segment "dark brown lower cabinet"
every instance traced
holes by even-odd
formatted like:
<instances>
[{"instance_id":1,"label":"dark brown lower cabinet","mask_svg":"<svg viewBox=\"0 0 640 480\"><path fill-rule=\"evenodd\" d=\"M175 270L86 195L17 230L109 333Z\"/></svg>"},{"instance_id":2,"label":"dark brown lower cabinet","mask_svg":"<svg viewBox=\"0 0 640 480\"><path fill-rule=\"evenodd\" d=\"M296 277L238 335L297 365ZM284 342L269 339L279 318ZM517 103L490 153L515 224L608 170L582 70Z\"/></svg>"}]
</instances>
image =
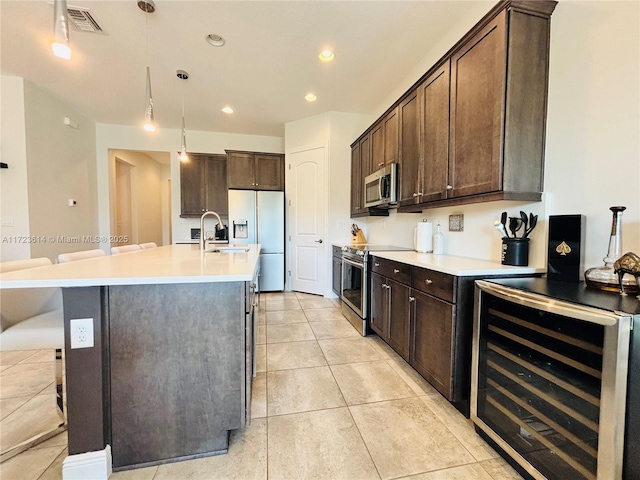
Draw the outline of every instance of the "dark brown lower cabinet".
<instances>
[{"instance_id":1,"label":"dark brown lower cabinet","mask_svg":"<svg viewBox=\"0 0 640 480\"><path fill-rule=\"evenodd\" d=\"M376 273L372 273L371 286L372 292L371 317L371 327L378 335L407 361L409 357L409 300L410 288L407 286Z\"/></svg>"},{"instance_id":2,"label":"dark brown lower cabinet","mask_svg":"<svg viewBox=\"0 0 640 480\"><path fill-rule=\"evenodd\" d=\"M410 314L410 352L409 363L442 394L449 399L453 396L452 385L454 361L454 332L455 310L453 305L419 291L412 289L410 299L412 306Z\"/></svg>"},{"instance_id":3,"label":"dark brown lower cabinet","mask_svg":"<svg viewBox=\"0 0 640 480\"><path fill-rule=\"evenodd\" d=\"M410 288L407 286L387 278L387 292L389 316L388 335L386 341L391 347L405 359L409 359L409 306Z\"/></svg>"},{"instance_id":4,"label":"dark brown lower cabinet","mask_svg":"<svg viewBox=\"0 0 640 480\"><path fill-rule=\"evenodd\" d=\"M371 263L370 300L369 320L372 330L401 356L459 410L468 417L469 413L471 367L471 340L473 324L474 292L474 281L484 277L456 276L374 256Z\"/></svg>"},{"instance_id":5,"label":"dark brown lower cabinet","mask_svg":"<svg viewBox=\"0 0 640 480\"><path fill-rule=\"evenodd\" d=\"M388 334L388 322L385 320L388 314L387 303L386 278L376 273L371 273L371 290L370 321L370 325L374 332L379 335L382 339L386 341Z\"/></svg>"}]
</instances>

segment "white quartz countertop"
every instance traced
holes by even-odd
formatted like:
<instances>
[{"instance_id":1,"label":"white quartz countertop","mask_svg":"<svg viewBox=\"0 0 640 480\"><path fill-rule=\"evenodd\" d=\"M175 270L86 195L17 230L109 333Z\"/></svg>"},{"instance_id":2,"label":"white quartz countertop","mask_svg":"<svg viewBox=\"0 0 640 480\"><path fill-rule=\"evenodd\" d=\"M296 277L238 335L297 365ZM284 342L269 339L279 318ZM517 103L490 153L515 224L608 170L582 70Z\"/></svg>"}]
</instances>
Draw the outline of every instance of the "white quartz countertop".
<instances>
[{"instance_id":1,"label":"white quartz countertop","mask_svg":"<svg viewBox=\"0 0 640 480\"><path fill-rule=\"evenodd\" d=\"M259 263L260 244L240 245L250 249L246 253L214 253L200 250L198 245L172 245L115 255L111 255L72 262L0 274L0 288L60 287L73 287L118 285L228 282L251 281ZM219 246L211 246L206 250L213 250Z\"/></svg>"},{"instance_id":2,"label":"white quartz countertop","mask_svg":"<svg viewBox=\"0 0 640 480\"><path fill-rule=\"evenodd\" d=\"M429 253L420 253L413 251L374 251L369 254L382 258L416 266L456 276L482 276L532 274L546 273L545 268L524 266L522 267L502 265L501 263L492 261L447 255L436 255Z\"/></svg>"}]
</instances>

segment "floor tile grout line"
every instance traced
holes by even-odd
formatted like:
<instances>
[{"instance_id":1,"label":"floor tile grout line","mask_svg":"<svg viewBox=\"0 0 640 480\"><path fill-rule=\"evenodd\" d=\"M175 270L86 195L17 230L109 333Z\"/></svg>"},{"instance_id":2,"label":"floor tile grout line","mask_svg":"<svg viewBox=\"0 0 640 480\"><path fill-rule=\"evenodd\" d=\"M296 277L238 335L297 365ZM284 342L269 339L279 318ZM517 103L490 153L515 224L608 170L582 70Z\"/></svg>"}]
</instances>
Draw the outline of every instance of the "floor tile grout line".
<instances>
[{"instance_id":1,"label":"floor tile grout line","mask_svg":"<svg viewBox=\"0 0 640 480\"><path fill-rule=\"evenodd\" d=\"M44 475L52 466L56 461L64 452L67 448L65 445L62 450L47 466L42 472L36 479L37 480L41 479ZM27 452L33 450L33 446L31 449L27 450Z\"/></svg>"},{"instance_id":2,"label":"floor tile grout line","mask_svg":"<svg viewBox=\"0 0 640 480\"><path fill-rule=\"evenodd\" d=\"M378 467L377 463L376 463L364 437L352 413L351 409L348 405L347 407L346 407L348 411L352 421L358 433L375 469L378 475L379 479L382 479L382 476Z\"/></svg>"}]
</instances>

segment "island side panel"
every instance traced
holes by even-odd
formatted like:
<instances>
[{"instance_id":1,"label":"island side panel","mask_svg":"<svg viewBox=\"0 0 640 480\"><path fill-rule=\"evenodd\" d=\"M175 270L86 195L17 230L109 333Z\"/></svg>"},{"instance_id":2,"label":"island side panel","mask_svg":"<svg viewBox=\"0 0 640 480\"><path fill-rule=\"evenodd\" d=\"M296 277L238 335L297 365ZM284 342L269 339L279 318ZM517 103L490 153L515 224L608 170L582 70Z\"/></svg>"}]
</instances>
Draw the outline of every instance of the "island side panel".
<instances>
[{"instance_id":1,"label":"island side panel","mask_svg":"<svg viewBox=\"0 0 640 480\"><path fill-rule=\"evenodd\" d=\"M245 340L244 282L155 285L109 286L111 386L111 424L113 465L116 469L129 466L150 464L225 451L228 445L228 430L241 427L244 413Z\"/></svg>"},{"instance_id":2,"label":"island side panel","mask_svg":"<svg viewBox=\"0 0 640 480\"><path fill-rule=\"evenodd\" d=\"M108 291L103 287L83 287L79 288L63 288L63 295L65 334L65 359L68 433L68 451L70 455L102 450L109 443L108 420L108 360L106 356L108 352L108 319L106 296ZM94 336L94 346L90 348L70 349L70 319L93 318Z\"/></svg>"}]
</instances>

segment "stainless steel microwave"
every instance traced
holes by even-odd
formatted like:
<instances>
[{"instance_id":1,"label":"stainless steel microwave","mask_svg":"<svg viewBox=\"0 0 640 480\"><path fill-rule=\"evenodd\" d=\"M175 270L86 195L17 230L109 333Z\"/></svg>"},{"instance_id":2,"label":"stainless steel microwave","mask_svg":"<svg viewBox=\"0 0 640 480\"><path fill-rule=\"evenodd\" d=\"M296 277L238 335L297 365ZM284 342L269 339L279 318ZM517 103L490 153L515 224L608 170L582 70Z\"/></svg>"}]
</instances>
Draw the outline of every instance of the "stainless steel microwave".
<instances>
[{"instance_id":1,"label":"stainless steel microwave","mask_svg":"<svg viewBox=\"0 0 640 480\"><path fill-rule=\"evenodd\" d=\"M392 163L365 177L364 190L364 199L365 207L394 208L397 204L397 163Z\"/></svg>"}]
</instances>

